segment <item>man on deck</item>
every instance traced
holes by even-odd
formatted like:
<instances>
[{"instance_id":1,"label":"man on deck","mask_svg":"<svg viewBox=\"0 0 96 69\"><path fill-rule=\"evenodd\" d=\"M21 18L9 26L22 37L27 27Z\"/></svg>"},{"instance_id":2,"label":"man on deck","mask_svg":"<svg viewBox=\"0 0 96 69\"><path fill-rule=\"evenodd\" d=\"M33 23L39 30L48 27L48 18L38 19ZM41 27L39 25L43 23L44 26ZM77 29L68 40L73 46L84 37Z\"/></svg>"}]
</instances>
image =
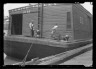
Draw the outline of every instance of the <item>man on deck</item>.
<instances>
[{"instance_id":1,"label":"man on deck","mask_svg":"<svg viewBox=\"0 0 96 69\"><path fill-rule=\"evenodd\" d=\"M29 25L31 32L31 36L34 37L34 23L33 22L35 21L31 20L33 21L29 23Z\"/></svg>"},{"instance_id":2,"label":"man on deck","mask_svg":"<svg viewBox=\"0 0 96 69\"><path fill-rule=\"evenodd\" d=\"M58 27L57 23L52 29L51 36L53 39L53 36L55 33Z\"/></svg>"}]
</instances>

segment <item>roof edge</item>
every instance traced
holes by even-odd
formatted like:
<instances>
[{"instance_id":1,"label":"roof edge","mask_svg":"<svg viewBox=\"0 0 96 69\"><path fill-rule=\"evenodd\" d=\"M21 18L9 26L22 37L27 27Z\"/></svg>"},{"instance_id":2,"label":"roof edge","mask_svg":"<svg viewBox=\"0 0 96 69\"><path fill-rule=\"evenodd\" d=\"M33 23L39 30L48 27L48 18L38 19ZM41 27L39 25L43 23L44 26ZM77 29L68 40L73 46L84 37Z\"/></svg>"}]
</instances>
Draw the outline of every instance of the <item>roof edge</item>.
<instances>
[{"instance_id":1,"label":"roof edge","mask_svg":"<svg viewBox=\"0 0 96 69\"><path fill-rule=\"evenodd\" d=\"M91 17L93 16L89 11L85 9L82 5L78 4L73 4L73 6L81 8L79 9L85 12L85 13Z\"/></svg>"}]
</instances>

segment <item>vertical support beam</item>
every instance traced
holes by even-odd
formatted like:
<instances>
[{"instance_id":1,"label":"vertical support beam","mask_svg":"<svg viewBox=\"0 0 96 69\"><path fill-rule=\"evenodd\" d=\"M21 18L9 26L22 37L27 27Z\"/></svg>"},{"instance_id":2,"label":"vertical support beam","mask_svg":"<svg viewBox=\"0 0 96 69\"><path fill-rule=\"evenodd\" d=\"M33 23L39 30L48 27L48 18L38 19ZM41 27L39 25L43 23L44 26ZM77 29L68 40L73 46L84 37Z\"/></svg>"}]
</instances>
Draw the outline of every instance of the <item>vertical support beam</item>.
<instances>
[{"instance_id":1,"label":"vertical support beam","mask_svg":"<svg viewBox=\"0 0 96 69\"><path fill-rule=\"evenodd\" d=\"M43 2L41 5L41 38L43 34Z\"/></svg>"},{"instance_id":2,"label":"vertical support beam","mask_svg":"<svg viewBox=\"0 0 96 69\"><path fill-rule=\"evenodd\" d=\"M74 40L74 23L73 25L74 21L74 14L73 9L74 11L73 6L71 6L71 23L72 29L71 27L72 31L72 40Z\"/></svg>"},{"instance_id":3,"label":"vertical support beam","mask_svg":"<svg viewBox=\"0 0 96 69\"><path fill-rule=\"evenodd\" d=\"M93 17L91 17L91 35L93 39Z\"/></svg>"},{"instance_id":4,"label":"vertical support beam","mask_svg":"<svg viewBox=\"0 0 96 69\"><path fill-rule=\"evenodd\" d=\"M43 31L43 3L38 3L38 28L40 31L40 37L42 37Z\"/></svg>"},{"instance_id":5,"label":"vertical support beam","mask_svg":"<svg viewBox=\"0 0 96 69\"><path fill-rule=\"evenodd\" d=\"M10 12L9 14L9 19L8 30L8 35L11 35L11 28L12 18Z\"/></svg>"},{"instance_id":6,"label":"vertical support beam","mask_svg":"<svg viewBox=\"0 0 96 69\"><path fill-rule=\"evenodd\" d=\"M38 3L38 29L40 29L40 3Z\"/></svg>"}]
</instances>

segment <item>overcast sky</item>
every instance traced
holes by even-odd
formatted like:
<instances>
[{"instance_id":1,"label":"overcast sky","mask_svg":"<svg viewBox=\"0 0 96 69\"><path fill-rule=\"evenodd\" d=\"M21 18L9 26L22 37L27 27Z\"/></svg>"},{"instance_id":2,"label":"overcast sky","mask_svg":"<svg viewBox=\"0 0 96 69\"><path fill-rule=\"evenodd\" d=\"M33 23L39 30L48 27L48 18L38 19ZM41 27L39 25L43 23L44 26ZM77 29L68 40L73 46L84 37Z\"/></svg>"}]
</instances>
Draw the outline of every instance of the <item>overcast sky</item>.
<instances>
[{"instance_id":1,"label":"overcast sky","mask_svg":"<svg viewBox=\"0 0 96 69\"><path fill-rule=\"evenodd\" d=\"M28 3L6 3L8 4L4 4L4 16L9 16L8 10L21 7L26 6L28 6ZM93 5L90 4L90 2L86 2L82 4L81 5L85 8L92 14L93 14Z\"/></svg>"}]
</instances>

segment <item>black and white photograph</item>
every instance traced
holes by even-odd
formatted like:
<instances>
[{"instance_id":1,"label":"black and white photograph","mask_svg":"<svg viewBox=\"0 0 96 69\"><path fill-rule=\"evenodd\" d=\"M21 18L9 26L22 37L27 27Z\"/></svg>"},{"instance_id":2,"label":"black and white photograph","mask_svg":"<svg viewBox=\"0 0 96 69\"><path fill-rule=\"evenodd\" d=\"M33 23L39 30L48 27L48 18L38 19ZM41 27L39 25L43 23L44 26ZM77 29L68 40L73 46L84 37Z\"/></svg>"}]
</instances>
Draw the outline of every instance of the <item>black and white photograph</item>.
<instances>
[{"instance_id":1,"label":"black and white photograph","mask_svg":"<svg viewBox=\"0 0 96 69\"><path fill-rule=\"evenodd\" d=\"M4 10L3 26L4 48L4 53L3 51L4 57L4 65L47 65L82 65L86 67L92 67L93 65L93 6L92 2L85 2L83 3L6 3L3 8Z\"/></svg>"}]
</instances>

